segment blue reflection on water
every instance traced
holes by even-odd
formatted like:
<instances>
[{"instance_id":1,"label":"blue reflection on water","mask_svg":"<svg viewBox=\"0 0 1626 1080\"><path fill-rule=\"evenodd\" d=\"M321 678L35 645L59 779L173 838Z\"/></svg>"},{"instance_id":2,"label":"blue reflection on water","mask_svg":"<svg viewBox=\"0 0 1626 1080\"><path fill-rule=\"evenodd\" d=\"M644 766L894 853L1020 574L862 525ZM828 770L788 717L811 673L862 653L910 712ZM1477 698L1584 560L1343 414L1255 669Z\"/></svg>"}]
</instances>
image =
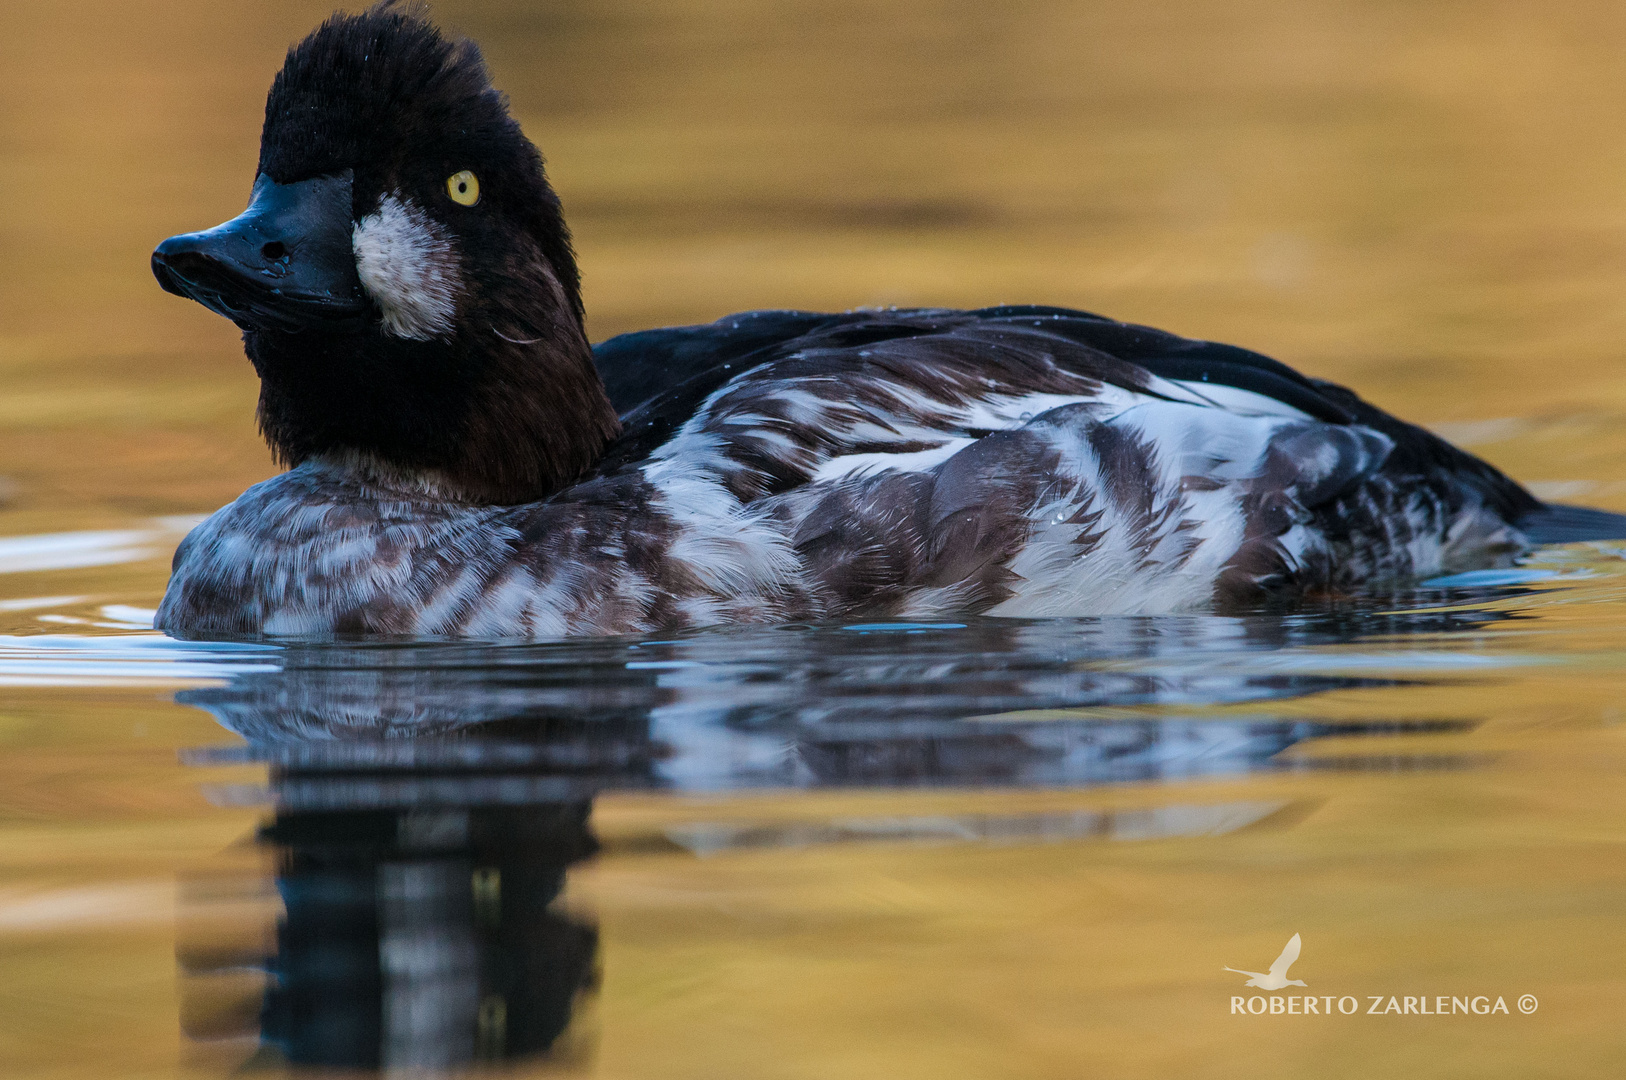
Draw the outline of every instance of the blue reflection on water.
<instances>
[{"instance_id":1,"label":"blue reflection on water","mask_svg":"<svg viewBox=\"0 0 1626 1080\"><path fill-rule=\"evenodd\" d=\"M1371 727L1295 717L1291 702L1336 689L1403 685L1445 673L1532 662L1531 658L1419 645L1483 629L1512 617L1486 606L1401 611L1357 610L1289 616L1206 616L944 623L903 622L715 629L640 639L593 639L543 643L400 642L285 644L271 663L233 673L226 684L183 690L176 700L207 710L245 744L196 754L198 762L248 759L272 762L278 805L391 805L431 798L501 802L622 787L707 791L745 788L949 784L1043 786L1225 774L1266 766L1288 745L1324 734L1357 734Z\"/></svg>"}]
</instances>

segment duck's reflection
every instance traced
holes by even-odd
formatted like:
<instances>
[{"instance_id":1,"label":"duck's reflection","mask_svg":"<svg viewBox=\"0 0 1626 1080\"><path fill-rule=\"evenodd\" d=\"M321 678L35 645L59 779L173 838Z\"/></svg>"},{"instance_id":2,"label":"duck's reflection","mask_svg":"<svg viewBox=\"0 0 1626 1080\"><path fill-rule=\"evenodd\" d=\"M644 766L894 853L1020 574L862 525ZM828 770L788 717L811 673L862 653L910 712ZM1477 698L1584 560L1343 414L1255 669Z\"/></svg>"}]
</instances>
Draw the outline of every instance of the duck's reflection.
<instances>
[{"instance_id":1,"label":"duck's reflection","mask_svg":"<svg viewBox=\"0 0 1626 1080\"><path fill-rule=\"evenodd\" d=\"M548 1052L567 1029L577 1000L597 987L597 928L556 905L568 867L593 853L586 801L542 806L283 813L263 833L282 850L276 885L284 906L261 1017L261 1039L290 1064L352 1067L435 1068Z\"/></svg>"},{"instance_id":2,"label":"duck's reflection","mask_svg":"<svg viewBox=\"0 0 1626 1080\"><path fill-rule=\"evenodd\" d=\"M1504 615L1462 609L1320 619L1140 619L759 629L658 639L511 645L301 646L283 650L280 670L239 675L223 687L186 691L178 699L206 709L246 742L197 754L196 763L250 760L268 764L274 816L261 838L275 847L282 912L259 1013L260 1052L295 1065L435 1069L572 1048L572 1010L596 985L597 930L558 902L568 869L596 851L587 821L593 795L608 789L714 790L744 787L878 785L1052 786L1221 774L1279 765L1282 749L1322 735L1446 730L1462 722L1390 717L1331 722L1306 717L1300 701L1330 690L1402 685L1389 660L1367 664L1361 639L1475 630ZM920 833L920 822L849 822L765 839L749 829L666 838L700 855L715 848ZM1143 822L1051 819L955 823L955 836L1088 836L1153 827ZM1203 808L1179 808L1159 829L1216 831ZM1251 804L1222 810L1251 822L1277 808Z\"/></svg>"},{"instance_id":3,"label":"duck's reflection","mask_svg":"<svg viewBox=\"0 0 1626 1080\"><path fill-rule=\"evenodd\" d=\"M492 785L495 772L521 769L527 778L504 782L556 800L604 787L650 786L691 790L833 785L966 784L1057 785L1209 775L1257 768L1290 744L1328 733L1361 734L1365 723L1320 724L1292 704L1327 691L1412 684L1448 669L1452 655L1405 650L1430 661L1409 671L1393 649L1377 657L1358 648L1370 636L1447 637L1509 617L1496 611L1453 609L1298 618L1177 618L770 628L702 633L664 640L600 640L533 645L306 646L284 651L281 670L237 676L225 687L183 692L177 699L206 709L248 745L215 758L247 757L285 767L279 797L315 808L302 786L340 769L370 772L371 796L359 775L345 805L411 805L424 798L456 802L456 790ZM426 767L448 770L428 781L413 772Z\"/></svg>"}]
</instances>

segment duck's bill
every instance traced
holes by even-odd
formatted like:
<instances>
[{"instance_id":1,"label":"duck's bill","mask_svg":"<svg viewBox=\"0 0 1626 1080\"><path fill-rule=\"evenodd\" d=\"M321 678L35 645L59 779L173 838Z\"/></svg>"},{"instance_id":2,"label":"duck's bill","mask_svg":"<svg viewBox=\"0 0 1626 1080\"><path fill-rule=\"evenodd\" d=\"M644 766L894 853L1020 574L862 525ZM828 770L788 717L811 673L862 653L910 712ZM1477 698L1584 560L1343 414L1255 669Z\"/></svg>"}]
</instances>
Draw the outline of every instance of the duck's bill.
<instances>
[{"instance_id":1,"label":"duck's bill","mask_svg":"<svg viewBox=\"0 0 1626 1080\"><path fill-rule=\"evenodd\" d=\"M345 329L361 327L369 311L357 273L353 250L352 174L346 172L282 185L262 174L255 183L248 208L240 215L210 230L171 237L158 246L152 257L153 272L164 290L195 300L244 328L295 331L314 328Z\"/></svg>"}]
</instances>

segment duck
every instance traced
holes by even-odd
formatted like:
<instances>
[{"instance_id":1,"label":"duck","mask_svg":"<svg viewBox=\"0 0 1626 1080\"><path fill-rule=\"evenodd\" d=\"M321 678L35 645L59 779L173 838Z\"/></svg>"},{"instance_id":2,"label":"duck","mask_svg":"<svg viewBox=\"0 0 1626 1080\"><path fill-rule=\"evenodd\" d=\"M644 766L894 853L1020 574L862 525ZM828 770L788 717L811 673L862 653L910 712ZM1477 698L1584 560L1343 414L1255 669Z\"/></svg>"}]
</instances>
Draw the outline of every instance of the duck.
<instances>
[{"instance_id":1,"label":"duck","mask_svg":"<svg viewBox=\"0 0 1626 1080\"><path fill-rule=\"evenodd\" d=\"M702 325L636 331L590 345L572 239L540 153L518 125L473 42L441 31L419 9L388 1L355 14L335 14L290 49L268 92L256 175L246 211L219 226L163 240L151 258L158 284L235 322L260 383L257 423L282 471L194 527L179 546L154 625L170 634L493 638L631 634L719 624L978 615L1040 617L1223 611L1341 596L1471 569L1508 566L1537 543L1623 533L1614 514L1546 505L1493 466L1327 382L1250 351L1053 305L745 312Z\"/></svg>"}]
</instances>

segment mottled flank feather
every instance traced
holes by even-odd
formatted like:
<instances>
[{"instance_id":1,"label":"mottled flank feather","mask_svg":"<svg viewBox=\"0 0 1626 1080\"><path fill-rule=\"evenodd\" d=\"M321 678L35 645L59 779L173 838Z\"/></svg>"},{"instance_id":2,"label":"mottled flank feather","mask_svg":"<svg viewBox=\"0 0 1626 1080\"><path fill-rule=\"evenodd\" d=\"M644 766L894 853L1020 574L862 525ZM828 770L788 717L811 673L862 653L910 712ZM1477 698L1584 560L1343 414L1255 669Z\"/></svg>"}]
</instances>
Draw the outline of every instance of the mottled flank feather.
<instances>
[{"instance_id":1,"label":"mottled flank feather","mask_svg":"<svg viewBox=\"0 0 1626 1080\"><path fill-rule=\"evenodd\" d=\"M1310 381L1262 356L1059 309L1003 308L976 312L748 313L709 325L614 338L595 353L625 431L591 474L540 502L516 506L461 506L321 456L254 488L201 526L182 544L158 625L191 633L373 633L492 636L622 633L710 623L982 612L1015 616L1174 612L1204 609L1505 563L1528 545L1514 522L1540 505L1491 467L1327 384Z\"/></svg>"}]
</instances>

